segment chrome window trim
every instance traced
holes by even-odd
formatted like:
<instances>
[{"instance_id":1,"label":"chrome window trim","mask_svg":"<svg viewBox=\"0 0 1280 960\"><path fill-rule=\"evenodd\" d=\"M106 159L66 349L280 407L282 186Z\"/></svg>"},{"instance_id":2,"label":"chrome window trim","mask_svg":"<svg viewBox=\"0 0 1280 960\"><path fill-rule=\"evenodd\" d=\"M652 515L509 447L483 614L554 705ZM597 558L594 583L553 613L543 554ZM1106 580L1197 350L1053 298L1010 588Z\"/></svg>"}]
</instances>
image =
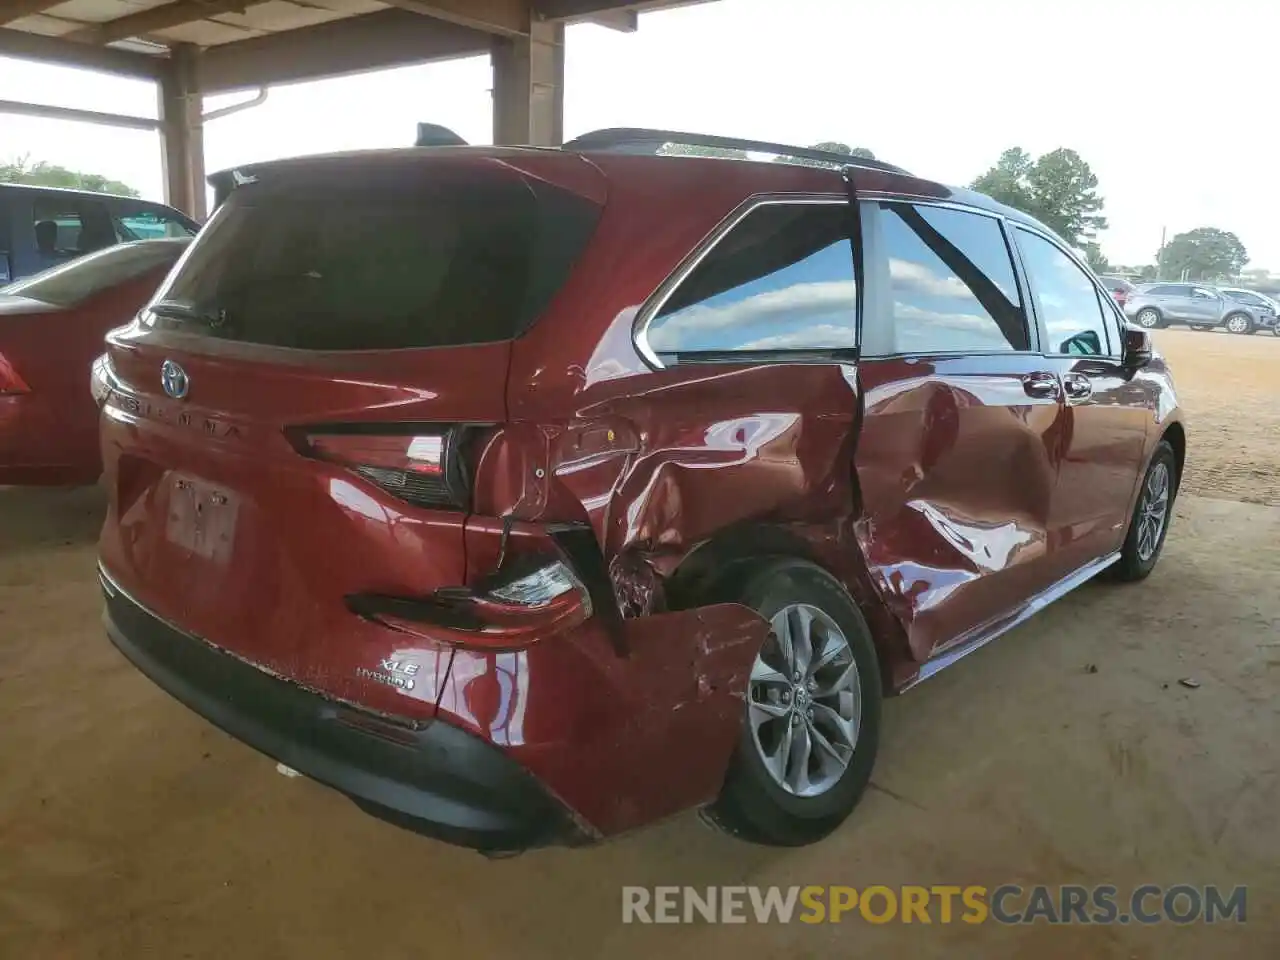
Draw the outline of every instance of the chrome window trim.
<instances>
[{"instance_id":1,"label":"chrome window trim","mask_svg":"<svg viewBox=\"0 0 1280 960\"><path fill-rule=\"evenodd\" d=\"M1010 220L1011 226L1032 234L1044 240L1064 255L1080 269L1093 286L1096 294L1106 298L1111 298L1111 294L1098 280L1091 268L1054 237L1044 230L1018 220ZM1052 352L1045 350L1041 354L1048 358L1071 358L1077 360L1099 360L1120 361L1123 357L1118 353L1101 354L1094 357L1087 355ZM1027 274L1031 297L1031 307L1035 310L1034 295L1034 284L1029 269ZM1099 302L1100 315L1105 320L1102 305L1105 300ZM1037 323L1042 322L1043 318L1037 317ZM1123 343L1118 346L1123 351Z\"/></svg>"},{"instance_id":2,"label":"chrome window trim","mask_svg":"<svg viewBox=\"0 0 1280 960\"><path fill-rule=\"evenodd\" d=\"M648 326L677 289L726 236L750 214L761 207L775 205L849 205L848 194L797 193L793 194L758 194L748 198L736 207L708 233L690 255L682 261L640 308L633 326L633 343L643 359L655 370L668 369L648 342ZM813 350L809 349L801 352L813 354ZM720 351L731 354L736 351Z\"/></svg>"}]
</instances>

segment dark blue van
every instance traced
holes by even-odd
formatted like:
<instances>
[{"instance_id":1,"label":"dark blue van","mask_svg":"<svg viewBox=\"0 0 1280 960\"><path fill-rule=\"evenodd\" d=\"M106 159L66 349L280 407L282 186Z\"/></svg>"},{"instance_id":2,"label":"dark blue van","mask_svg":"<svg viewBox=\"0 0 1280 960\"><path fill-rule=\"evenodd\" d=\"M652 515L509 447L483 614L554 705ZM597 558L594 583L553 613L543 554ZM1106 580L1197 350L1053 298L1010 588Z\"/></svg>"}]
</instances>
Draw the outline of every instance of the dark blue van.
<instances>
[{"instance_id":1,"label":"dark blue van","mask_svg":"<svg viewBox=\"0 0 1280 960\"><path fill-rule=\"evenodd\" d=\"M181 212L166 205L132 198L74 190L0 183L0 286L87 253L122 242L142 239L191 237L199 230L199 224Z\"/></svg>"}]
</instances>

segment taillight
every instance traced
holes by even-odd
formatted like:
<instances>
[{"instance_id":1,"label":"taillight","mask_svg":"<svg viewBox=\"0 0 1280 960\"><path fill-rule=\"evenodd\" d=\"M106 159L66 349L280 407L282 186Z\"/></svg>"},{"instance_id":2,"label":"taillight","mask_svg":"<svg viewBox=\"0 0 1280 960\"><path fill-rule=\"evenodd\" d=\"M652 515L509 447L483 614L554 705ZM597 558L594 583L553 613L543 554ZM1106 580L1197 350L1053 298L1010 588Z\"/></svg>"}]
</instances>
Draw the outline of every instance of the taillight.
<instances>
[{"instance_id":1,"label":"taillight","mask_svg":"<svg viewBox=\"0 0 1280 960\"><path fill-rule=\"evenodd\" d=\"M19 375L13 365L4 355L0 352L0 395L19 394L29 393L30 389L26 383Z\"/></svg>"},{"instance_id":2,"label":"taillight","mask_svg":"<svg viewBox=\"0 0 1280 960\"><path fill-rule=\"evenodd\" d=\"M342 465L396 497L419 506L466 509L469 498L465 472L455 450L457 433L451 428L425 428L419 425L344 425L292 429L289 434L296 449L305 456Z\"/></svg>"}]
</instances>

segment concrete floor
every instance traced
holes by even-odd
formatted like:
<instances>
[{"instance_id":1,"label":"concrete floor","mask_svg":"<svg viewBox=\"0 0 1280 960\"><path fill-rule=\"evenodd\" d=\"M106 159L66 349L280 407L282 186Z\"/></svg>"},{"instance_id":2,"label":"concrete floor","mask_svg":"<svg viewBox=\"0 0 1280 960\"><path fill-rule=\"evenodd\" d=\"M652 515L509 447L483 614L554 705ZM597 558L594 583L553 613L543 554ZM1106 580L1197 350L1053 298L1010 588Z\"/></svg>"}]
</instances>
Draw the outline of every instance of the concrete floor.
<instances>
[{"instance_id":1,"label":"concrete floor","mask_svg":"<svg viewBox=\"0 0 1280 960\"><path fill-rule=\"evenodd\" d=\"M872 789L848 823L825 843L800 850L759 849L719 836L689 815L600 847L492 861L413 836L367 818L339 796L311 782L278 776L273 763L215 730L145 681L108 645L99 628L93 545L102 505L97 491L0 491L0 960L71 958L293 958L556 957L613 958L830 957L1257 958L1280 957L1280 507L1183 496L1164 556L1153 578L1138 586L1088 585L990 647L886 706L884 739ZM635 884L985 884L1249 884L1247 924L1137 927L872 926L855 917L837 925L635 927L620 924L620 887Z\"/></svg>"}]
</instances>

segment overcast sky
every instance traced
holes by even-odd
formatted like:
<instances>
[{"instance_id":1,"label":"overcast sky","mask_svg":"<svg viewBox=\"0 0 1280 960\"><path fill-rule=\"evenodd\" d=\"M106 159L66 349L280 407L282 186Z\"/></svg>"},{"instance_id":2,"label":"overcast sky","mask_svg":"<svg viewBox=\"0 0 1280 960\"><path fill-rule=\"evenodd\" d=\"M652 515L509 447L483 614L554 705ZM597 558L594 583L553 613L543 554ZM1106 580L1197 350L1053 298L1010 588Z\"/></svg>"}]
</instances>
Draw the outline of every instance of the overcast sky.
<instances>
[{"instance_id":1,"label":"overcast sky","mask_svg":"<svg viewBox=\"0 0 1280 960\"><path fill-rule=\"evenodd\" d=\"M1280 202L1273 177L1280 151L1276 90L1280 80L1280 3L1271 0L721 0L715 3L643 15L638 34L622 34L583 24L567 31L566 135L606 126L655 126L800 143L834 140L862 146L923 176L951 183L969 182L1013 144L1037 154L1065 145L1077 149L1097 173L1111 227L1102 237L1104 252L1116 263L1151 262L1164 226L1172 234L1201 225L1236 231L1256 265L1280 271ZM209 170L253 160L328 150L409 144L419 119L443 123L473 142L489 142L491 76L487 57L276 88L265 105L209 124L205 134ZM0 115L0 159L17 153L124 180L157 200L163 191L156 134ZM155 91L146 83L0 58L0 97L154 116ZM228 101L210 98L206 110Z\"/></svg>"}]
</instances>

